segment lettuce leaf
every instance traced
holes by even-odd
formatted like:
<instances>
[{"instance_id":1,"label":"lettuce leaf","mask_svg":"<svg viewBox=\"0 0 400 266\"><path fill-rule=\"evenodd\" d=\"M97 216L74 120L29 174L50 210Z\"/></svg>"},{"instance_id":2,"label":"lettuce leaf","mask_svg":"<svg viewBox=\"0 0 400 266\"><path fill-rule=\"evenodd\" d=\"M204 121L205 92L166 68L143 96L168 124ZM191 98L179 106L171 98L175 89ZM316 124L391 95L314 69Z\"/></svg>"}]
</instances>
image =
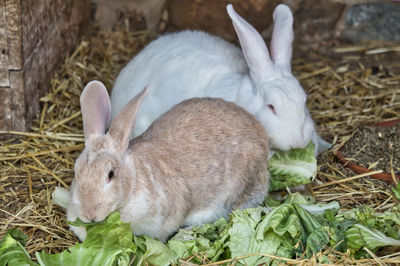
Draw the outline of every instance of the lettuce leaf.
<instances>
[{"instance_id":1,"label":"lettuce leaf","mask_svg":"<svg viewBox=\"0 0 400 266\"><path fill-rule=\"evenodd\" d=\"M231 218L231 226L228 231L229 237L227 244L232 258L254 253L275 254L280 246L281 244L281 240L279 236L273 233L264 235L261 239L257 239L257 227L261 220L266 216L267 212L265 208L260 207L252 209L233 211ZM245 265L257 265L265 263L269 263L270 259L259 255L255 255L239 260L239 263Z\"/></svg>"},{"instance_id":2,"label":"lettuce leaf","mask_svg":"<svg viewBox=\"0 0 400 266\"><path fill-rule=\"evenodd\" d=\"M400 203L388 211L381 213L376 212L373 208L365 205L362 205L349 211L341 212L337 215L336 219L354 219L360 224L372 229L375 229L393 238L398 239L400 238Z\"/></svg>"},{"instance_id":3,"label":"lettuce leaf","mask_svg":"<svg viewBox=\"0 0 400 266\"><path fill-rule=\"evenodd\" d=\"M39 265L173 265L186 262L195 264L210 263L226 259L237 258L236 265L273 265L284 263L261 254L268 254L288 258L317 256L317 262L330 263L328 256L324 256L319 252L330 248L344 252L348 251L355 256L366 255L363 246L375 252L379 247L390 245L400 246L400 204L387 211L379 214L372 208L363 206L344 212L339 211L339 203L315 204L315 200L305 197L298 193L292 193L283 201L267 199L265 203L273 203L268 206L233 211L228 220L221 218L213 223L181 229L166 244L146 236L133 236L129 224L122 222L117 212L111 214L105 221L98 223L86 224L78 220L71 224L87 227L88 236L83 243L78 243L62 253L56 254L47 254L43 251L35 254ZM16 230L10 230L0 242L0 265L36 265L25 250L26 236Z\"/></svg>"},{"instance_id":4,"label":"lettuce leaf","mask_svg":"<svg viewBox=\"0 0 400 266\"><path fill-rule=\"evenodd\" d=\"M134 236L134 240L138 248L136 255L135 265L150 265L167 266L173 264L177 264L179 256L165 244L159 241L147 236L139 237Z\"/></svg>"},{"instance_id":5,"label":"lettuce leaf","mask_svg":"<svg viewBox=\"0 0 400 266\"><path fill-rule=\"evenodd\" d=\"M3 238L0 243L0 265L19 266L35 266L39 264L33 262L24 247L26 244L27 236L16 229L12 229L7 232Z\"/></svg>"},{"instance_id":6,"label":"lettuce leaf","mask_svg":"<svg viewBox=\"0 0 400 266\"><path fill-rule=\"evenodd\" d=\"M382 232L362 224L362 222L379 227L383 218L389 224L397 225L397 207L391 212L373 214L380 222L373 222L372 211L367 208L360 208L356 211L337 213L336 207L331 204L313 204L311 209L318 214L313 214L307 211L302 205L306 206L307 201L300 195L292 194L280 205L272 209L268 207L260 207L233 211L228 220L222 218L213 223L179 230L177 234L165 244L147 236L132 236L129 224L122 222L118 213L112 213L103 223L81 224L77 221L82 226L86 226L88 234L87 239L82 243L78 243L62 253L56 254L47 254L43 251L35 254L39 265L174 265L186 262L199 264L204 262L209 263L232 258L238 258L235 265L274 265L285 262L280 262L262 254L266 254L289 258L293 258L301 256L310 257L328 248L332 248L344 252L348 250L355 256L362 255L362 248L366 247L373 251L380 247L389 245L400 246L400 240L387 236ZM0 243L0 265L38 265L29 258L24 248L27 237L15 229L7 234ZM317 256L317 262L329 263L329 258L325 256Z\"/></svg>"},{"instance_id":7,"label":"lettuce leaf","mask_svg":"<svg viewBox=\"0 0 400 266\"><path fill-rule=\"evenodd\" d=\"M270 191L274 191L284 189L287 187L293 187L303 185L311 182L315 177L317 173L317 161L314 152L315 145L311 142L304 148L300 149L292 149L288 151L283 151L277 150L271 158L270 158L268 167L271 178L270 179Z\"/></svg>"},{"instance_id":8,"label":"lettuce leaf","mask_svg":"<svg viewBox=\"0 0 400 266\"><path fill-rule=\"evenodd\" d=\"M346 235L347 245L351 252L354 253L363 247L366 247L373 251L377 249L375 248L386 246L400 246L400 240L391 238L387 236L383 233L377 230L369 228L360 224L355 224L346 231Z\"/></svg>"},{"instance_id":9,"label":"lettuce leaf","mask_svg":"<svg viewBox=\"0 0 400 266\"><path fill-rule=\"evenodd\" d=\"M40 265L124 265L129 265L132 256L136 250L136 246L133 242L133 237L131 231L130 225L121 221L118 212L114 212L108 216L106 220L102 223L91 224L87 224L87 237L82 243L78 243L61 253L57 254L48 254L43 251L35 253L36 258Z\"/></svg>"},{"instance_id":10,"label":"lettuce leaf","mask_svg":"<svg viewBox=\"0 0 400 266\"><path fill-rule=\"evenodd\" d=\"M172 239L168 241L168 247L176 253L181 258L187 258L195 254L200 256L196 256L190 261L194 263L201 263L203 258L207 258L209 261L214 262L223 257L225 250L226 242L229 237L228 231L231 225L231 221L229 224L224 218L221 218L213 223L193 227L189 229L180 229L176 235L172 237Z\"/></svg>"}]
</instances>

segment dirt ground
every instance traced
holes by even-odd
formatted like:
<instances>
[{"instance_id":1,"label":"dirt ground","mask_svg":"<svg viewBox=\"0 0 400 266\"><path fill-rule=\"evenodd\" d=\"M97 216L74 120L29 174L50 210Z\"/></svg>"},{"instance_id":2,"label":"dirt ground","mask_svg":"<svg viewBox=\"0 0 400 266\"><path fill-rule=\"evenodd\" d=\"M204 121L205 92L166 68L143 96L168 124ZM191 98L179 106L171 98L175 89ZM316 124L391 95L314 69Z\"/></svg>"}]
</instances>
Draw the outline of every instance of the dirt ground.
<instances>
[{"instance_id":1,"label":"dirt ground","mask_svg":"<svg viewBox=\"0 0 400 266\"><path fill-rule=\"evenodd\" d=\"M389 174L392 168L396 174L400 172L400 123L396 125L388 127L371 126L365 125L359 126L349 140L345 144L342 149L343 153L349 158L366 168L371 169L380 169Z\"/></svg>"}]
</instances>

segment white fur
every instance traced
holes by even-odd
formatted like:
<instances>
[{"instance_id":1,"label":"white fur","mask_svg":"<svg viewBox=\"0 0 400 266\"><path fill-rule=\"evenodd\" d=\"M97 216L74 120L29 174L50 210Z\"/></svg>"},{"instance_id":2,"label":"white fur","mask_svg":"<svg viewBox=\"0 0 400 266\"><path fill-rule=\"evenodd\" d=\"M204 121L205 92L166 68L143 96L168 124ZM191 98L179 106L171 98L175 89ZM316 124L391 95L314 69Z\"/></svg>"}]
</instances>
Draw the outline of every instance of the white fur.
<instances>
[{"instance_id":1,"label":"white fur","mask_svg":"<svg viewBox=\"0 0 400 266\"><path fill-rule=\"evenodd\" d=\"M228 214L228 210L223 208L223 206L215 206L216 205L209 207L209 208L198 211L192 212L186 217L183 223L183 225L188 226L194 226L212 222L216 220L221 217L223 217L227 218Z\"/></svg>"},{"instance_id":2,"label":"white fur","mask_svg":"<svg viewBox=\"0 0 400 266\"><path fill-rule=\"evenodd\" d=\"M179 102L192 97L219 97L236 103L257 117L269 134L272 148L284 150L303 147L311 140L318 146L319 137L306 106L306 94L296 78L291 74L290 65L292 50L293 31L292 27L293 19L290 9L284 5L279 5L274 12L275 27L272 40L271 57L265 44L261 37L254 28L243 19L228 4L227 9L238 34L242 50L232 44L203 32L195 31L186 31L164 35L152 42L134 58L120 73L115 83L112 93L111 100L113 108L112 117L116 116L125 104L131 99L146 85L152 88L139 111L135 128L132 137L139 135L146 130L152 122ZM275 107L276 115L272 113L268 105Z\"/></svg>"},{"instance_id":3,"label":"white fur","mask_svg":"<svg viewBox=\"0 0 400 266\"><path fill-rule=\"evenodd\" d=\"M75 182L73 181L71 186L70 199L69 205L67 209L67 220L70 221L75 221L80 215L81 217L81 213L77 213L81 211L80 205L81 206L79 199L76 196L76 192L74 191L76 188ZM70 225L70 228L74 233L81 241L85 239L87 234L86 233L86 228L84 227L79 227Z\"/></svg>"},{"instance_id":4,"label":"white fur","mask_svg":"<svg viewBox=\"0 0 400 266\"><path fill-rule=\"evenodd\" d=\"M145 190L141 190L131 197L129 202L118 211L121 213L121 220L128 222L131 222L132 231L139 235L143 234L147 234L151 236L156 236L161 227L161 219L159 215L154 216L149 218L147 214L149 206L149 202L153 200L153 199Z\"/></svg>"},{"instance_id":5,"label":"white fur","mask_svg":"<svg viewBox=\"0 0 400 266\"><path fill-rule=\"evenodd\" d=\"M70 203L70 207L67 210L67 220L70 221L75 221L79 216L76 212L81 209L80 208L79 205L75 205L75 206ZM86 238L87 233L86 232L86 228L84 227L79 227L70 225L70 228L77 237L82 241Z\"/></svg>"}]
</instances>

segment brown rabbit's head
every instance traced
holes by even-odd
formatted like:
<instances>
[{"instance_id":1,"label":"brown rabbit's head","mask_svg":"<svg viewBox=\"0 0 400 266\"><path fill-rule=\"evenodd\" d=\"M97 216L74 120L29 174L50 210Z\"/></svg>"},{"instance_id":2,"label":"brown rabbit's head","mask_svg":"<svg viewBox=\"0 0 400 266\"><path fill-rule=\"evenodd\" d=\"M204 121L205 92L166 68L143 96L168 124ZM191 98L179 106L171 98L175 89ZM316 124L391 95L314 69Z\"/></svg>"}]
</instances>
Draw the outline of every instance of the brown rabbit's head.
<instances>
[{"instance_id":1,"label":"brown rabbit's head","mask_svg":"<svg viewBox=\"0 0 400 266\"><path fill-rule=\"evenodd\" d=\"M72 193L70 207L74 209L80 219L86 222L96 221L97 222L104 220L110 213L118 209L124 202L131 187L134 180L135 172L134 165L127 153L129 142L129 137L133 129L137 112L140 104L149 91L147 87L127 104L111 124L107 134L106 130L110 122L111 112L111 105L107 91L104 85L98 81L89 82L83 91L80 99L82 112L85 141L85 149L76 161L75 168L75 178L71 189Z\"/></svg>"}]
</instances>

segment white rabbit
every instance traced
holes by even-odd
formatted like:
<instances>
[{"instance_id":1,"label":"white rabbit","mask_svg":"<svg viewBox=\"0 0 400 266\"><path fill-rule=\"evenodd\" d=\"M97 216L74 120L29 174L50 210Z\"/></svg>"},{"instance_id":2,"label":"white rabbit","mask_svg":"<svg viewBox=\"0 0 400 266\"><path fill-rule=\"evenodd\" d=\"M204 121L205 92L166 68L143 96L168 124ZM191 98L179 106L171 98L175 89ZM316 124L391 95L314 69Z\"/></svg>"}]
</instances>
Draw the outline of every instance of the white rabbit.
<instances>
[{"instance_id":1,"label":"white rabbit","mask_svg":"<svg viewBox=\"0 0 400 266\"><path fill-rule=\"evenodd\" d=\"M140 104L149 90L145 89L130 101L114 119L106 133L111 114L111 104L104 84L93 80L85 88L81 96L81 103L85 140L85 149L75 163L75 176L71 188L71 199L67 212L67 220L74 221L77 217L86 222L104 220L111 212L118 210L123 221L130 222L133 233L137 235L145 234L164 241L182 226L189 226L212 222L222 217L226 218L231 211L238 208L250 208L262 203L268 191L268 157L269 149L266 131L254 116L235 104L221 99L209 98L197 98L187 100L175 106L159 118L140 136L129 142L129 137L134 127L136 115ZM74 233L82 240L87 236L83 227L70 226Z\"/></svg>"},{"instance_id":2,"label":"white rabbit","mask_svg":"<svg viewBox=\"0 0 400 266\"><path fill-rule=\"evenodd\" d=\"M111 98L113 109L112 117L116 116L126 103L136 95L146 84L153 89L144 101L138 114L137 123L132 137L141 134L155 119L175 105L183 100L194 97L219 97L225 100L234 102L257 117L268 133L272 149L288 150L292 148L300 148L306 146L312 139L315 144L317 155L319 141L324 144L323 140L318 136L312 119L306 106L306 95L298 80L291 74L291 67L293 32L293 16L288 6L282 4L277 6L273 14L274 26L271 44L271 57L261 36L255 29L235 12L233 8L229 3L227 10L239 38L242 50L230 43L219 38L200 31L186 31L164 35L152 42L127 64L116 79Z\"/></svg>"}]
</instances>

